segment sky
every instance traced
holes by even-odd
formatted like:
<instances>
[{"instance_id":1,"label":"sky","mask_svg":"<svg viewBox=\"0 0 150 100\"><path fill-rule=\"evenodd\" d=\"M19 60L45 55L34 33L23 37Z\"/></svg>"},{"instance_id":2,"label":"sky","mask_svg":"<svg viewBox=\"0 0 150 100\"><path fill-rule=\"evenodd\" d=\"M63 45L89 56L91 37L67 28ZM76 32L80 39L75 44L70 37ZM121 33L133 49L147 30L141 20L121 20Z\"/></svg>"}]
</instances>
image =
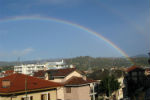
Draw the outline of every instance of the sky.
<instances>
[{"instance_id":1,"label":"sky","mask_svg":"<svg viewBox=\"0 0 150 100\"><path fill-rule=\"evenodd\" d=\"M150 0L0 0L0 61L15 61L19 58L22 60L47 59L52 58L67 58L79 56L105 57L123 57L125 52L129 56L133 56L141 54L147 54L150 50ZM106 40L94 35L94 32L104 37ZM93 31L88 33L87 29ZM109 40L112 44L108 43ZM113 43L116 47L112 46ZM84 29L80 27L81 25ZM118 51L121 50L121 52Z\"/></svg>"}]
</instances>

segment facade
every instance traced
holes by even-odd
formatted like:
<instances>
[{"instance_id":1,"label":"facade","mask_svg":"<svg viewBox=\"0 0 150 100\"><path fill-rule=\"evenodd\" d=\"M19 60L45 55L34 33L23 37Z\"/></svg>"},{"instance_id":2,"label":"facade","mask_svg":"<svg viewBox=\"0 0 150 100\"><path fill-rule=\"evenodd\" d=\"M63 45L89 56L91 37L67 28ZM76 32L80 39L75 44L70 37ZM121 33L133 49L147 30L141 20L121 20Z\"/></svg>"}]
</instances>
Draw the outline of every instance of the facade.
<instances>
[{"instance_id":1,"label":"facade","mask_svg":"<svg viewBox=\"0 0 150 100\"><path fill-rule=\"evenodd\" d=\"M61 61L53 62L48 62L45 64L47 69L47 70L52 69L57 69L67 67L65 64L65 63L62 59Z\"/></svg>"},{"instance_id":2,"label":"facade","mask_svg":"<svg viewBox=\"0 0 150 100\"><path fill-rule=\"evenodd\" d=\"M63 61L65 60L61 60L61 61L47 62L45 63L46 69L47 70L54 69L58 69L69 68L73 68L73 65L65 65L67 64Z\"/></svg>"},{"instance_id":3,"label":"facade","mask_svg":"<svg viewBox=\"0 0 150 100\"><path fill-rule=\"evenodd\" d=\"M126 70L127 72L127 73L124 79L125 87L124 91L124 95L125 97L129 97L133 100L135 100L135 98L143 98L143 99L136 99L139 100L144 100L145 91L144 90L144 89L146 85L146 81L145 70L143 68L136 66L132 66L130 67ZM141 95L142 94L144 95Z\"/></svg>"},{"instance_id":4,"label":"facade","mask_svg":"<svg viewBox=\"0 0 150 100\"><path fill-rule=\"evenodd\" d=\"M56 88L61 87L62 85L58 83L54 82L48 81L41 79L30 76L25 75L17 73L6 77L0 78L0 100L57 100L57 92Z\"/></svg>"},{"instance_id":5,"label":"facade","mask_svg":"<svg viewBox=\"0 0 150 100\"><path fill-rule=\"evenodd\" d=\"M85 74L84 73L84 72L76 70L76 68L67 68L63 69L53 69L46 71L41 72L37 72L33 75L36 77L43 78L44 76L45 80L55 81L53 82L58 82L64 85L64 87L58 88L57 89L57 94L58 94L57 96L59 100L92 100L90 99L95 100L95 94L96 94L94 90L95 84L98 82L91 79L86 78ZM43 74L44 73L46 74Z\"/></svg>"},{"instance_id":6,"label":"facade","mask_svg":"<svg viewBox=\"0 0 150 100\"><path fill-rule=\"evenodd\" d=\"M43 64L28 64L26 65L14 66L14 71L17 73L23 73L21 74L31 75L32 76L34 72L36 72L40 70L44 70L45 69L45 65Z\"/></svg>"}]
</instances>

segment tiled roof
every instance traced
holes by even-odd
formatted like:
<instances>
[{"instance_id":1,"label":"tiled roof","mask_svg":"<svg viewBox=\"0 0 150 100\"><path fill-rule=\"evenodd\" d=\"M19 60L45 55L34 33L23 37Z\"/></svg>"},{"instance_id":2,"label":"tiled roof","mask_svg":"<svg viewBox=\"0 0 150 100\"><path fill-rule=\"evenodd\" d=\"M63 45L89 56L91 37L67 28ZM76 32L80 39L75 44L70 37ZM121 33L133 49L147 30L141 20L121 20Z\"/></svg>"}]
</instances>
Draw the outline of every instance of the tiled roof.
<instances>
[{"instance_id":1,"label":"tiled roof","mask_svg":"<svg viewBox=\"0 0 150 100\"><path fill-rule=\"evenodd\" d=\"M6 69L5 74L13 74L15 72L12 70L7 70Z\"/></svg>"},{"instance_id":2,"label":"tiled roof","mask_svg":"<svg viewBox=\"0 0 150 100\"><path fill-rule=\"evenodd\" d=\"M13 74L11 75L6 77L0 78L0 93L9 93L18 92L25 91L25 79L27 83L27 90L31 90L29 91L40 89L52 88L62 86L61 84L54 82L49 81L34 77L22 74L16 73L17 74ZM5 80L10 81L10 87L4 88L2 86L2 81L3 81Z\"/></svg>"},{"instance_id":3,"label":"tiled roof","mask_svg":"<svg viewBox=\"0 0 150 100\"><path fill-rule=\"evenodd\" d=\"M67 68L63 69L53 69L46 71L53 76L66 76L72 72L76 70L76 68Z\"/></svg>"},{"instance_id":4,"label":"tiled roof","mask_svg":"<svg viewBox=\"0 0 150 100\"><path fill-rule=\"evenodd\" d=\"M74 76L72 77L63 84L67 86L68 84L69 86L72 85L80 85L92 83L97 81L90 79L86 79L86 80L81 77L76 77Z\"/></svg>"},{"instance_id":5,"label":"tiled roof","mask_svg":"<svg viewBox=\"0 0 150 100\"><path fill-rule=\"evenodd\" d=\"M139 68L137 69L142 69L142 68L134 65L134 66L129 67L126 71L129 72L133 70ZM144 69L143 68L143 70L144 70Z\"/></svg>"},{"instance_id":6,"label":"tiled roof","mask_svg":"<svg viewBox=\"0 0 150 100\"><path fill-rule=\"evenodd\" d=\"M41 71L36 72L35 71L33 76L36 77L43 78L45 75L45 71L43 70L39 70Z\"/></svg>"}]
</instances>

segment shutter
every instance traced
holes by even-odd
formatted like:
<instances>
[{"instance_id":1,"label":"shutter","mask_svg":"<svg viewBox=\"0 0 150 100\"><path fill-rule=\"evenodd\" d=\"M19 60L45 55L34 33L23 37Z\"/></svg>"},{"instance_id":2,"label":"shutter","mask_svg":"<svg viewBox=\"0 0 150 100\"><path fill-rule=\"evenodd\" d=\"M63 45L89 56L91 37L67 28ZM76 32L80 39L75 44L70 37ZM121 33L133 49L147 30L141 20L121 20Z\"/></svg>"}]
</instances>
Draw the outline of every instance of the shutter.
<instances>
[{"instance_id":1,"label":"shutter","mask_svg":"<svg viewBox=\"0 0 150 100\"><path fill-rule=\"evenodd\" d=\"M48 93L48 100L50 100L50 93Z\"/></svg>"},{"instance_id":2,"label":"shutter","mask_svg":"<svg viewBox=\"0 0 150 100\"><path fill-rule=\"evenodd\" d=\"M30 96L30 100L33 100L33 96Z\"/></svg>"}]
</instances>

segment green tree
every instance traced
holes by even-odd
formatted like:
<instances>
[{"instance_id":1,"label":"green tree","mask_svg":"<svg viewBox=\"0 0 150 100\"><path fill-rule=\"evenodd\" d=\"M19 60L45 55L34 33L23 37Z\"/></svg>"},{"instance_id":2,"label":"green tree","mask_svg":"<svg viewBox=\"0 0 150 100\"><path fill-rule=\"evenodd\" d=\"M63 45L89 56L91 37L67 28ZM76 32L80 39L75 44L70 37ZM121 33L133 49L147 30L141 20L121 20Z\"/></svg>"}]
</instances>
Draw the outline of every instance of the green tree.
<instances>
[{"instance_id":1,"label":"green tree","mask_svg":"<svg viewBox=\"0 0 150 100\"><path fill-rule=\"evenodd\" d=\"M109 97L111 94L112 93L120 88L120 84L117 79L116 80L114 76L107 76L107 77L103 79L100 83L99 87L98 92L101 93L105 94Z\"/></svg>"}]
</instances>

